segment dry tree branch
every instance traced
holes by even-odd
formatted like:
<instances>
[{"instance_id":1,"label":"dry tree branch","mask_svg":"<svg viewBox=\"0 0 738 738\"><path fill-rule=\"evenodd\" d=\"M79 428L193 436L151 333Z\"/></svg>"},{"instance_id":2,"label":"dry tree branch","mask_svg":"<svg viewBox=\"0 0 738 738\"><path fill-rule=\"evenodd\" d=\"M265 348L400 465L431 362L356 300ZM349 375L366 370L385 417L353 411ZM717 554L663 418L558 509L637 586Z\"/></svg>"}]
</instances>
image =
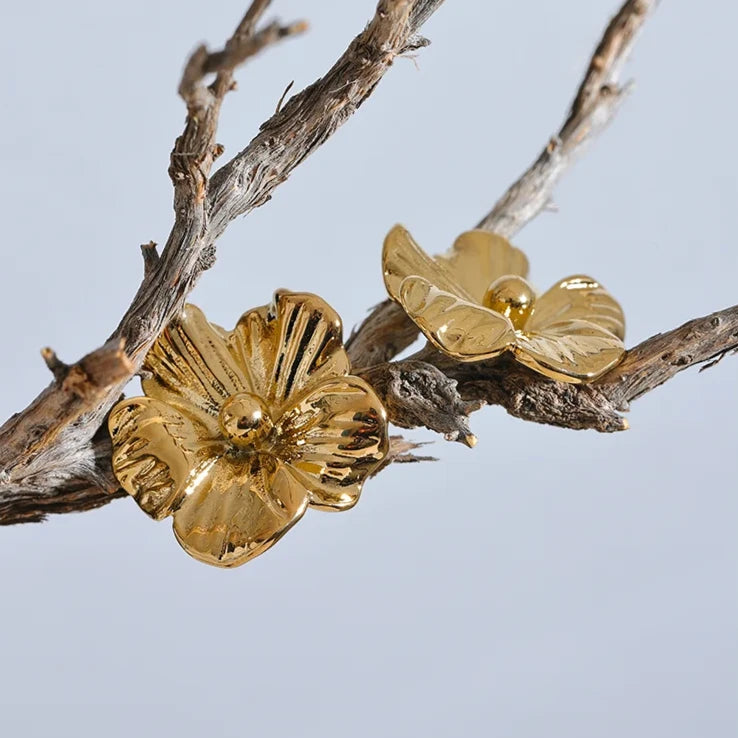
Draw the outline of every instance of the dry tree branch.
<instances>
[{"instance_id":1,"label":"dry tree branch","mask_svg":"<svg viewBox=\"0 0 738 738\"><path fill-rule=\"evenodd\" d=\"M273 188L287 177L292 169L351 116L371 93L396 56L426 43L415 35L419 25L441 4L442 0L382 0L373 19L326 75L289 100L274 116L262 125L259 133L241 153L214 174L210 183L209 202L209 236L214 242L231 221L266 202Z\"/></svg>"},{"instance_id":2,"label":"dry tree branch","mask_svg":"<svg viewBox=\"0 0 738 738\"><path fill-rule=\"evenodd\" d=\"M231 86L234 66L264 45L303 29L301 25L255 27L268 2L255 1L224 51L212 54L198 48L186 67L180 91L188 106L188 125L175 146L170 171L175 187L175 224L161 258L156 260L154 244L144 246L145 280L113 338L127 340L125 354L117 341L107 345L109 367L100 373L95 352L73 367L65 367L50 350L43 354L57 380L31 406L0 429L0 524L41 520L46 513L77 511L96 507L121 494L110 470L110 442L101 422L157 334L179 308L200 273L213 263L215 241L232 219L264 203L279 183L365 101L396 55L428 43L415 32L439 4L440 0L382 0L372 21L326 75L282 106L244 150L209 179L213 159L222 152L213 139L222 98ZM506 358L471 364L459 363L427 347L405 361L388 361L417 337L417 330L393 303L382 303L367 319L347 343L354 364L382 397L392 420L401 427L425 426L470 446L476 441L468 426L468 414L485 404L501 404L512 416L568 428L592 428L605 432L628 428L622 415L630 402L692 365L716 360L738 347L738 307L730 308L649 339L633 349L620 365L592 385L571 385L547 379ZM512 236L547 205L556 182L585 144L609 122L630 86L619 87L619 73L636 35L658 0L627 0L608 26L596 50L564 124L530 168L508 190L478 226ZM387 463L423 459L412 454L416 445L395 436ZM216 79L208 88L202 85L203 75L215 71Z\"/></svg>"},{"instance_id":3,"label":"dry tree branch","mask_svg":"<svg viewBox=\"0 0 738 738\"><path fill-rule=\"evenodd\" d=\"M633 85L619 86L620 73L636 38L645 21L658 4L658 0L627 0L608 25L592 57L565 121L557 134L553 136L534 163L508 189L476 227L511 238L549 204L553 191L560 178L586 146L611 120ZM419 331L398 305L386 299L375 308L346 343L354 366L367 367L388 361L414 342Z\"/></svg>"},{"instance_id":4,"label":"dry tree branch","mask_svg":"<svg viewBox=\"0 0 738 738\"><path fill-rule=\"evenodd\" d=\"M552 137L537 159L497 202L493 209L475 226L511 238L550 203L553 190L563 174L591 140L610 123L622 102L632 89L632 84L620 85L620 74L639 32L648 16L658 6L658 0L627 0L608 25L591 59L587 70L565 121L556 135Z\"/></svg>"},{"instance_id":5,"label":"dry tree branch","mask_svg":"<svg viewBox=\"0 0 738 738\"><path fill-rule=\"evenodd\" d=\"M738 347L738 306L691 321L670 332L650 338L631 350L620 365L592 385L572 385L547 379L507 357L493 361L468 364L453 361L428 346L404 362L387 361L414 341L419 331L398 306L388 301L376 307L351 339L349 352L355 365L367 367L359 373L374 385L388 410L391 421L402 427L423 426L443 434L448 439L469 443L468 413L483 404L502 405L509 414L529 421L573 429L592 429L609 432L628 429L628 421L619 414L628 409L629 403L692 365L719 359ZM619 86L620 73L638 33L649 13L654 10L659 0L627 0L608 25L594 53L565 122L528 170L512 185L476 227L511 237L547 206L556 183L586 144L610 122L632 85Z\"/></svg>"},{"instance_id":6,"label":"dry tree branch","mask_svg":"<svg viewBox=\"0 0 738 738\"><path fill-rule=\"evenodd\" d=\"M99 489L112 492L118 488L111 476L109 458L100 453L98 431L129 378L138 370L149 347L180 308L202 272L214 263L214 241L234 218L266 202L274 188L284 181L296 166L323 143L369 96L398 55L421 44L416 34L421 24L444 0L380 0L370 23L325 76L292 98L277 114L263 124L261 133L211 179L210 170L222 150L215 138L222 100L232 87L235 67L270 44L304 30L305 24L257 26L270 0L254 0L222 51L211 53L200 46L186 64L179 90L187 106L187 123L171 154L169 171L174 187L175 222L160 258L156 259L153 246L145 246L145 279L112 337L117 352L111 358L108 344L68 369L76 381L54 381L27 408L0 427L0 523L17 522L15 506L23 500L23 520L42 520L45 511L65 511L92 506L91 497L102 505ZM108 370L87 376L88 366L105 365ZM217 75L208 87L202 79L211 72ZM65 491L74 488L72 504Z\"/></svg>"},{"instance_id":7,"label":"dry tree branch","mask_svg":"<svg viewBox=\"0 0 738 738\"><path fill-rule=\"evenodd\" d=\"M527 368L508 357L477 363L459 363L428 346L407 360L381 364L362 371L361 375L373 385L386 407L391 421L403 427L423 426L468 444L468 414L485 404L501 405L511 415L529 421L572 429L592 429L602 432L626 430L629 423L620 413L629 410L629 403L662 384L684 369L712 360L738 348L738 305L689 322L674 330L647 339L630 351L622 363L592 384L576 385L551 380Z\"/></svg>"}]
</instances>

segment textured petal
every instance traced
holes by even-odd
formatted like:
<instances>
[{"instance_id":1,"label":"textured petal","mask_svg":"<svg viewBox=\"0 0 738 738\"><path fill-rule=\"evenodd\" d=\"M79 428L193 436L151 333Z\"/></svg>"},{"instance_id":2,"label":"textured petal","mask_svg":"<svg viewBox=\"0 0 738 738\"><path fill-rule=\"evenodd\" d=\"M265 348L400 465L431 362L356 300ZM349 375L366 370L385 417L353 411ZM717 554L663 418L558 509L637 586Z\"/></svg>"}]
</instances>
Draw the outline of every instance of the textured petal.
<instances>
[{"instance_id":1,"label":"textured petal","mask_svg":"<svg viewBox=\"0 0 738 738\"><path fill-rule=\"evenodd\" d=\"M388 446L386 415L383 406L369 385L358 377L348 376L327 381L316 388L283 416L279 429L280 444L277 452L290 466L309 491L311 505L321 508L342 510L353 506L358 499L362 483L377 467L387 454Z\"/></svg>"},{"instance_id":2,"label":"textured petal","mask_svg":"<svg viewBox=\"0 0 738 738\"><path fill-rule=\"evenodd\" d=\"M504 237L482 230L477 229L463 233L457 238L449 252L435 258L439 262L446 265L455 279L475 301L481 303L484 296L491 283L504 275L514 275L526 277L528 273L528 261L524 253L510 244Z\"/></svg>"},{"instance_id":3,"label":"textured petal","mask_svg":"<svg viewBox=\"0 0 738 738\"><path fill-rule=\"evenodd\" d=\"M402 284L400 290L401 303L409 316L436 347L445 353L461 361L477 361L495 357L512 345L515 335L512 323L505 317L476 303L463 300L453 294L440 290L422 277L408 277Z\"/></svg>"},{"instance_id":4,"label":"textured petal","mask_svg":"<svg viewBox=\"0 0 738 738\"><path fill-rule=\"evenodd\" d=\"M624 335L624 315L618 303L593 278L582 275L574 275L563 280L537 299L531 316L525 326L524 334L518 337L515 352L518 360L537 371L558 380L577 383L596 379L618 363L626 353L622 339Z\"/></svg>"},{"instance_id":5,"label":"textured petal","mask_svg":"<svg viewBox=\"0 0 738 738\"><path fill-rule=\"evenodd\" d=\"M113 445L112 462L113 470L122 487L133 496L144 511L156 519L164 518L177 508L184 496L196 488L221 449L220 445L210 440L211 436L206 426L163 403L147 397L139 397L121 402L112 410L108 423Z\"/></svg>"},{"instance_id":6,"label":"textured petal","mask_svg":"<svg viewBox=\"0 0 738 738\"><path fill-rule=\"evenodd\" d=\"M219 327L211 325L199 309L192 305L187 305L179 319L172 322L157 340L146 357L144 368L152 374L141 382L145 395L162 400L170 404L199 410L202 421L216 427L218 410L224 399L237 392L247 389L243 375L228 352L224 333Z\"/></svg>"},{"instance_id":7,"label":"textured petal","mask_svg":"<svg viewBox=\"0 0 738 738\"><path fill-rule=\"evenodd\" d=\"M609 332L620 339L624 339L625 319L622 309L615 299L596 281L590 277L582 275L575 275L566 278L544 293L536 300L533 312L525 327L526 332L546 333L551 329L571 321L585 321L592 323Z\"/></svg>"},{"instance_id":8,"label":"textured petal","mask_svg":"<svg viewBox=\"0 0 738 738\"><path fill-rule=\"evenodd\" d=\"M407 277L420 276L439 289L471 302L475 300L456 279L446 261L437 261L426 254L402 225L395 225L385 238L383 249L383 270L385 286L390 296L404 307L401 296L401 285Z\"/></svg>"},{"instance_id":9,"label":"textured petal","mask_svg":"<svg viewBox=\"0 0 738 738\"><path fill-rule=\"evenodd\" d=\"M589 381L597 378L616 365L625 356L625 348L621 340L607 330L590 322L579 320L562 321L547 329L546 333L530 333L518 336L514 351L518 361L551 378L573 383Z\"/></svg>"},{"instance_id":10,"label":"textured petal","mask_svg":"<svg viewBox=\"0 0 738 738\"><path fill-rule=\"evenodd\" d=\"M347 374L349 370L349 361L342 344L342 326L338 314L320 298L311 294L277 292L270 308L261 308L244 313L229 339L229 350L242 372L247 374L251 392L264 399L271 408L275 418L279 417L284 408L294 403L313 386L330 377Z\"/></svg>"},{"instance_id":11,"label":"textured petal","mask_svg":"<svg viewBox=\"0 0 738 738\"><path fill-rule=\"evenodd\" d=\"M303 515L307 504L307 492L282 463L270 456L253 454L242 460L220 459L208 473L205 483L188 495L174 515L173 527L176 538L187 552L198 560L220 567L231 567L240 565L264 552L280 539Z\"/></svg>"}]
</instances>

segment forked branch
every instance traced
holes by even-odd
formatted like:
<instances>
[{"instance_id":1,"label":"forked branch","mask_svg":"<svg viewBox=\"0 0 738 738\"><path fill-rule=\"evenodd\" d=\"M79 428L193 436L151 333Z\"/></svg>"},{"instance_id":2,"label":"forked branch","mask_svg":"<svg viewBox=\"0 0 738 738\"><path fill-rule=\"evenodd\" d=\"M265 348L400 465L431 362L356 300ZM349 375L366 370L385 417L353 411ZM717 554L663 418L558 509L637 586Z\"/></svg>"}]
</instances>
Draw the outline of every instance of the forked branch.
<instances>
[{"instance_id":1,"label":"forked branch","mask_svg":"<svg viewBox=\"0 0 738 738\"><path fill-rule=\"evenodd\" d=\"M475 226L511 238L546 207L560 178L592 139L606 127L631 89L631 84L620 86L620 74L639 31L658 4L658 0L627 0L608 25L592 57L568 114L558 133L550 139L535 162L508 188L489 213ZM418 335L418 330L397 305L388 300L377 305L348 341L348 351L355 366L366 367L388 361L414 342Z\"/></svg>"},{"instance_id":2,"label":"forked branch","mask_svg":"<svg viewBox=\"0 0 738 738\"><path fill-rule=\"evenodd\" d=\"M380 0L373 19L326 75L289 100L261 129L248 146L211 176L212 164L222 151L215 138L221 103L233 84L234 68L266 46L304 30L304 23L258 25L269 0L255 0L221 52L198 48L187 63L179 89L189 111L186 125L172 152L170 172L174 186L175 223L160 258L153 243L143 246L145 277L129 309L108 343L71 367L62 363L50 349L43 354L56 379L31 405L0 428L0 524L42 520L47 513L78 511L96 507L121 495L110 467L110 441L102 423L155 338L178 311L201 273L214 262L215 242L230 222L267 201L276 187L363 103L399 54L428 44L417 31L443 0ZM729 308L652 338L634 348L619 366L589 386L564 384L542 377L508 358L471 364L458 363L427 347L405 361L390 361L417 338L418 330L392 302L379 304L346 344L355 367L378 391L395 423L402 427L426 426L450 439L474 445L467 416L485 404L499 404L518 418L570 428L589 428L609 432L628 427L622 415L629 403L691 365L716 360L738 347L738 307ZM612 118L630 87L620 85L620 72L639 30L658 0L627 0L607 27L593 56L564 123L528 170L502 196L477 226L510 237L545 208L559 179L582 149ZM395 436L387 463L420 459L412 454L415 445ZM204 80L211 73L216 77L208 86Z\"/></svg>"},{"instance_id":3,"label":"forked branch","mask_svg":"<svg viewBox=\"0 0 738 738\"><path fill-rule=\"evenodd\" d=\"M368 98L397 55L420 44L416 35L420 25L444 0L380 0L372 20L325 76L295 96L280 111L262 125L261 133L211 179L212 162L223 152L215 139L222 99L233 86L234 67L273 42L303 31L305 23L257 25L269 4L268 0L254 0L222 51L211 53L200 46L187 63L179 89L189 110L184 131L174 144L169 171L174 187L174 224L160 258L146 251L145 276L131 304L113 334L116 346L125 345L125 364L97 379L92 392L82 386L53 382L26 408L0 428L0 522L10 521L16 500L41 497L40 509L50 509L49 501L64 496L65 487L89 488L97 500L97 487L112 488L108 459L98 454L99 429L127 382L135 374L154 340L180 309L201 273L213 264L216 239L234 218L268 201L273 189L286 179L296 166L320 146ZM105 346L82 360L88 363L108 350ZM69 368L75 375L85 370L81 361ZM207 87L203 80L208 73L216 73L215 80ZM75 492L75 500L86 505Z\"/></svg>"}]
</instances>

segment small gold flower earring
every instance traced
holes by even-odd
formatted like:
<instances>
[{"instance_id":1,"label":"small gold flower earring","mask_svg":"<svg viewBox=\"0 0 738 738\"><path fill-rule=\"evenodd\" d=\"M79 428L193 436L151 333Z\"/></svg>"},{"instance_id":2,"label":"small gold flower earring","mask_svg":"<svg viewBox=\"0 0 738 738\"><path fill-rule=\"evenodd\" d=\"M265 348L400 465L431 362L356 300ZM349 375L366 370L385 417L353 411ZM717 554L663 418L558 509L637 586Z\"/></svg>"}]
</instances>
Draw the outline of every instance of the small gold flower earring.
<instances>
[{"instance_id":1,"label":"small gold flower earring","mask_svg":"<svg viewBox=\"0 0 738 738\"><path fill-rule=\"evenodd\" d=\"M528 263L525 255L502 237L482 230L469 231L458 237L449 253L432 259L423 251L404 227L397 225L386 236L383 253L384 282L391 298L397 302L436 348L460 361L471 362L494 358L505 352L511 352L517 361L542 374L561 381L579 383L596 379L618 363L624 356L624 315L618 303L592 278L581 275L569 276L538 297L527 281Z\"/></svg>"}]
</instances>

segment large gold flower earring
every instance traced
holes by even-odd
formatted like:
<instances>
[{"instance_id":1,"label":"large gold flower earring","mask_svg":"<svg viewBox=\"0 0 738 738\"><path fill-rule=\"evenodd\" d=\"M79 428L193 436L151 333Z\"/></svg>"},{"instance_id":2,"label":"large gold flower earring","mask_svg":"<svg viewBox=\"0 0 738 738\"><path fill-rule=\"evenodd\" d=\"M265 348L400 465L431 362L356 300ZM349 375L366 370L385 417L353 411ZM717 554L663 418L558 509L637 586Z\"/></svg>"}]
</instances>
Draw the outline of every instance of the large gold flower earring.
<instances>
[{"instance_id":1,"label":"large gold flower earring","mask_svg":"<svg viewBox=\"0 0 738 738\"><path fill-rule=\"evenodd\" d=\"M146 513L157 520L172 515L175 535L185 550L199 560L219 566L238 566L269 548L299 520L308 506L329 510L347 510L357 502L363 483L388 453L387 417L379 399L362 379L349 375L349 360L343 347L340 317L316 295L277 292L273 304L246 312L231 333L209 323L199 309L189 304L181 317L167 328L147 355L142 383L145 396L124 400L113 409L108 423L113 443L112 467L122 487L131 494Z\"/></svg>"}]
</instances>

